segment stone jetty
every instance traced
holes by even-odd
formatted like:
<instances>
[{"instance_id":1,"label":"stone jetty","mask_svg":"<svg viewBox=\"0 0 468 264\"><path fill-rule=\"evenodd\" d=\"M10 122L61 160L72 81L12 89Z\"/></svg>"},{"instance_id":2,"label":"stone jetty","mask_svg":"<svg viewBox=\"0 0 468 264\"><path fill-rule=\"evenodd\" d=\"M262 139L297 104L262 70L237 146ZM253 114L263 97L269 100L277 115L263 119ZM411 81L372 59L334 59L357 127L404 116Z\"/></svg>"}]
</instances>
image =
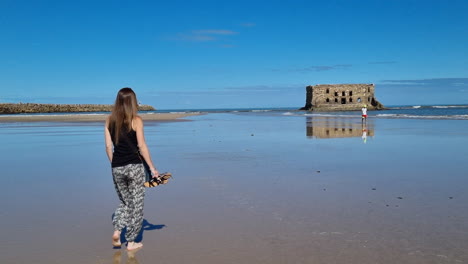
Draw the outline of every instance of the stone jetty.
<instances>
[{"instance_id":1,"label":"stone jetty","mask_svg":"<svg viewBox=\"0 0 468 264\"><path fill-rule=\"evenodd\" d=\"M0 103L0 114L8 114L31 113L61 113L84 112L111 112L113 105L99 104L47 104L25 103ZM156 109L149 105L140 105L139 108L140 111L151 111Z\"/></svg>"}]
</instances>

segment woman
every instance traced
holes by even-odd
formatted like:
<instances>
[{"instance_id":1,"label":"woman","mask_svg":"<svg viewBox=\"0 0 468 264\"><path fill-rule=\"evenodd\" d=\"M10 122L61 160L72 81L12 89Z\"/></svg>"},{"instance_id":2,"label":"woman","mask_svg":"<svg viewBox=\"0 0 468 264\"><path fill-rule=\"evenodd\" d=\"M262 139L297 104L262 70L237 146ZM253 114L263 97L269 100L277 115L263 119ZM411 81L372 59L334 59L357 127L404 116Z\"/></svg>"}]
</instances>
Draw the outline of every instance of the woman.
<instances>
[{"instance_id":1,"label":"woman","mask_svg":"<svg viewBox=\"0 0 468 264\"><path fill-rule=\"evenodd\" d=\"M143 246L141 243L134 242L141 229L143 220L143 206L145 191L144 183L145 179L145 174L142 162L141 157L146 161L154 178L159 174L152 161L144 136L142 119L137 114L138 107L135 92L130 88L122 88L118 93L112 112L106 121L105 128L105 135L106 153L111 163L114 185L120 201L120 205L116 210L113 219L114 232L112 238L112 244L117 247L121 246L120 237L121 230L127 226L125 237L127 241L127 250L134 250Z\"/></svg>"}]
</instances>

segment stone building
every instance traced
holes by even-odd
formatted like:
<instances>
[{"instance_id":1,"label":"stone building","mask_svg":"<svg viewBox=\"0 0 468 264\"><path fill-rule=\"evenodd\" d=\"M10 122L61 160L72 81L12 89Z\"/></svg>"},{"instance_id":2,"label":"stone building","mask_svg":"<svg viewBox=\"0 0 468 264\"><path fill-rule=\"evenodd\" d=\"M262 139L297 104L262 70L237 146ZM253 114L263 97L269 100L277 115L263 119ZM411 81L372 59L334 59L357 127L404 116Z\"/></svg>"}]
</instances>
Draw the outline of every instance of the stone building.
<instances>
[{"instance_id":1,"label":"stone building","mask_svg":"<svg viewBox=\"0 0 468 264\"><path fill-rule=\"evenodd\" d=\"M355 110L360 110L365 104L369 110L383 109L384 107L375 97L375 89L374 84L337 84L333 85L324 85L306 86L306 105L300 110L319 111L332 111Z\"/></svg>"}]
</instances>

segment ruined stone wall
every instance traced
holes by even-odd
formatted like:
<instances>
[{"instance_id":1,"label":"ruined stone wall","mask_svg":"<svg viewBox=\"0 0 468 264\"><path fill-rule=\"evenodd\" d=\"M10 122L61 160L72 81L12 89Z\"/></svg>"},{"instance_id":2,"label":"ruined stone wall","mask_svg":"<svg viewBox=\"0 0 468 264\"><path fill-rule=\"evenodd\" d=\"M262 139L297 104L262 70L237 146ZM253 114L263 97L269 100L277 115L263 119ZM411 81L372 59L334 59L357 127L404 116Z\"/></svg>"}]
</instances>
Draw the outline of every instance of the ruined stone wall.
<instances>
[{"instance_id":1,"label":"ruined stone wall","mask_svg":"<svg viewBox=\"0 0 468 264\"><path fill-rule=\"evenodd\" d=\"M375 98L375 89L374 84L337 84L335 85L323 85L307 86L306 89L307 94L306 97L306 104L303 110L339 111L346 110L360 110L365 104L369 110L382 109L385 107Z\"/></svg>"}]
</instances>

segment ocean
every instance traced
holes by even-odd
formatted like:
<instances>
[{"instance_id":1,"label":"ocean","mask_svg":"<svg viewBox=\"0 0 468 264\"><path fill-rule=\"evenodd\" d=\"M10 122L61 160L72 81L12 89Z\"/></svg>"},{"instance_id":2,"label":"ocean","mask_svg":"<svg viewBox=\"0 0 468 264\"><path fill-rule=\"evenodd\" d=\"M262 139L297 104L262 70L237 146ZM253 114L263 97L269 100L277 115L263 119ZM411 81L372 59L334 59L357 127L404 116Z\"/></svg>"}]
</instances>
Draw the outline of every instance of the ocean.
<instances>
[{"instance_id":1,"label":"ocean","mask_svg":"<svg viewBox=\"0 0 468 264\"><path fill-rule=\"evenodd\" d=\"M368 116L372 118L392 118L415 119L435 119L458 120L468 120L468 105L416 105L414 106L390 106L383 110L372 110L368 111ZM145 111L141 113L198 113L202 114L215 113L251 113L261 115L306 116L315 117L361 117L361 111L337 111L333 112L319 111L303 111L293 107L260 108L234 108L204 109L161 109L154 111ZM80 114L85 115L108 114L108 112L87 112L85 113L39 113L15 114L1 115L4 116L27 115L61 115Z\"/></svg>"},{"instance_id":2,"label":"ocean","mask_svg":"<svg viewBox=\"0 0 468 264\"><path fill-rule=\"evenodd\" d=\"M425 105L421 106L392 106L388 107L384 110L368 111L369 117L380 118L432 119L443 119L468 120L468 105ZM307 116L343 117L361 117L361 111L318 112L310 111L302 111L297 108L286 107L284 108L251 108L229 109L181 109L159 110L153 112L158 113L256 113L260 114L265 113L276 115ZM147 112L151 113L152 111Z\"/></svg>"}]
</instances>

